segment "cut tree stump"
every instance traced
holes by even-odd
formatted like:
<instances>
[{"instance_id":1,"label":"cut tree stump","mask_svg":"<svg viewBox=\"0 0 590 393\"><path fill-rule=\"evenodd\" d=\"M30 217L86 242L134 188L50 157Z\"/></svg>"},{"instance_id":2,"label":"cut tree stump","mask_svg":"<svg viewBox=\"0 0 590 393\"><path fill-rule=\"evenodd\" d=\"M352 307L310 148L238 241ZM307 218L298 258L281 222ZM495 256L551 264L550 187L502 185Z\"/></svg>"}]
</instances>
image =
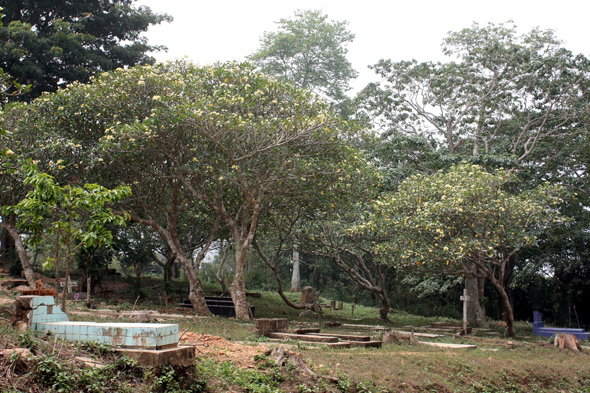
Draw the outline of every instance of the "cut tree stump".
<instances>
[{"instance_id":1,"label":"cut tree stump","mask_svg":"<svg viewBox=\"0 0 590 393\"><path fill-rule=\"evenodd\" d=\"M314 373L309 367L304 360L301 354L289 351L282 348L275 348L269 355L278 365L283 366L288 362L292 364L298 371L305 375L313 375Z\"/></svg>"},{"instance_id":2,"label":"cut tree stump","mask_svg":"<svg viewBox=\"0 0 590 393\"><path fill-rule=\"evenodd\" d=\"M27 327L29 324L29 313L32 309L32 296L20 296L15 300L14 304L15 306L11 321L12 326L15 327L22 323L25 323Z\"/></svg>"},{"instance_id":3,"label":"cut tree stump","mask_svg":"<svg viewBox=\"0 0 590 393\"><path fill-rule=\"evenodd\" d=\"M307 286L302 289L301 294L301 303L306 304L312 304L314 301L315 296L313 288L311 286Z\"/></svg>"},{"instance_id":4,"label":"cut tree stump","mask_svg":"<svg viewBox=\"0 0 590 393\"><path fill-rule=\"evenodd\" d=\"M284 318L277 319L267 318L261 318L256 320L256 331L257 335L268 336L269 333L274 332L286 332L288 325L288 319Z\"/></svg>"}]
</instances>

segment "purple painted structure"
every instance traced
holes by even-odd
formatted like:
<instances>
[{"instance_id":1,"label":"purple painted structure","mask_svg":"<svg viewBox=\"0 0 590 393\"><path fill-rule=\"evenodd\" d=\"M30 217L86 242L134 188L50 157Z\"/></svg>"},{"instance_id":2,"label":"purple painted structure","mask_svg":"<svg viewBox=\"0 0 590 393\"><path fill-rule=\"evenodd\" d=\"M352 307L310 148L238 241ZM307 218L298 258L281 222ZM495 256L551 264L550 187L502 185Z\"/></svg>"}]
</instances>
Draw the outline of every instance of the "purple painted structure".
<instances>
[{"instance_id":1,"label":"purple painted structure","mask_svg":"<svg viewBox=\"0 0 590 393\"><path fill-rule=\"evenodd\" d=\"M550 337L558 333L566 333L574 335L579 339L588 340L590 334L583 329L561 328L552 328L544 327L543 316L542 312L534 311L533 334L543 337Z\"/></svg>"}]
</instances>

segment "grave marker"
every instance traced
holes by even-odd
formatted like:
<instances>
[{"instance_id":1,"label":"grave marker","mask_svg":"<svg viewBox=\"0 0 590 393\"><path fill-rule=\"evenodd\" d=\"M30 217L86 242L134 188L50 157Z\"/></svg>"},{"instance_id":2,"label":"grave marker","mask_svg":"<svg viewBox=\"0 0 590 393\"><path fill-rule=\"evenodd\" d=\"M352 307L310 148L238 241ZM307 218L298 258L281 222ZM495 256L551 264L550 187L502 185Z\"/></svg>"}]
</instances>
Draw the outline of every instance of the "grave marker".
<instances>
[{"instance_id":1,"label":"grave marker","mask_svg":"<svg viewBox=\"0 0 590 393\"><path fill-rule=\"evenodd\" d=\"M78 284L77 280L74 280L68 279L68 293L71 293L73 288L78 286ZM61 279L60 280L60 287L65 287L65 280Z\"/></svg>"},{"instance_id":2,"label":"grave marker","mask_svg":"<svg viewBox=\"0 0 590 393\"><path fill-rule=\"evenodd\" d=\"M465 288L463 292L463 294L460 298L461 301L463 301L463 331L466 335L468 331L467 328L467 311L468 303L467 303L470 299L470 298L467 293L467 289Z\"/></svg>"}]
</instances>

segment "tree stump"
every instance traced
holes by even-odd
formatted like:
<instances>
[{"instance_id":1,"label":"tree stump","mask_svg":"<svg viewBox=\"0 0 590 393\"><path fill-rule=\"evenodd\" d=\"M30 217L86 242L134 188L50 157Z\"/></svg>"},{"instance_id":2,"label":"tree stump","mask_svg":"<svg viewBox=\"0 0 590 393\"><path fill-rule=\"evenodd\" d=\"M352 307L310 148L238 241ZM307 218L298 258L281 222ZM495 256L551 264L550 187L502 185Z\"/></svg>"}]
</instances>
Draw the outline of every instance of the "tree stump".
<instances>
[{"instance_id":1,"label":"tree stump","mask_svg":"<svg viewBox=\"0 0 590 393\"><path fill-rule=\"evenodd\" d=\"M313 375L314 373L309 367L304 360L301 354L289 351L282 348L275 348L269 355L278 365L283 366L288 362L292 364L298 371L305 375Z\"/></svg>"},{"instance_id":2,"label":"tree stump","mask_svg":"<svg viewBox=\"0 0 590 393\"><path fill-rule=\"evenodd\" d=\"M269 333L278 332L286 332L288 325L288 319L284 318L280 319L262 318L256 320L256 334L259 335L268 336Z\"/></svg>"},{"instance_id":3,"label":"tree stump","mask_svg":"<svg viewBox=\"0 0 590 393\"><path fill-rule=\"evenodd\" d=\"M12 315L11 323L13 327L16 327L22 323L25 323L27 327L29 324L29 312L32 310L31 303L32 298L30 297L22 296L17 298L15 301L15 307L14 311Z\"/></svg>"},{"instance_id":4,"label":"tree stump","mask_svg":"<svg viewBox=\"0 0 590 393\"><path fill-rule=\"evenodd\" d=\"M301 303L305 304L309 304L313 303L315 299L314 292L313 288L310 286L305 286L301 291Z\"/></svg>"}]
</instances>

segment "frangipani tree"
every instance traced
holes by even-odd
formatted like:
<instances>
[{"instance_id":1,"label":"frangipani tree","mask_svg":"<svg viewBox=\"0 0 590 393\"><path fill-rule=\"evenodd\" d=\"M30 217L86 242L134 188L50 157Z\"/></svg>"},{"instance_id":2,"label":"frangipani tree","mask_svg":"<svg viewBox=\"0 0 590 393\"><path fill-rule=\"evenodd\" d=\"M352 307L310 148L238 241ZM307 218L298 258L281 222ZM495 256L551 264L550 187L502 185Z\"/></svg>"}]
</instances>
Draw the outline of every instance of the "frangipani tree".
<instances>
[{"instance_id":1,"label":"frangipani tree","mask_svg":"<svg viewBox=\"0 0 590 393\"><path fill-rule=\"evenodd\" d=\"M380 318L387 321L390 309L390 301L387 289L387 273L392 267L382 259L375 257L376 244L384 240L379 235L371 231L360 232L351 230L367 219L367 203L363 201L340 206L332 211L319 213L303 220L296 233L302 252L330 260L350 278L359 289L368 291L379 299L382 305L379 311Z\"/></svg>"},{"instance_id":2,"label":"frangipani tree","mask_svg":"<svg viewBox=\"0 0 590 393\"><path fill-rule=\"evenodd\" d=\"M183 265L191 284L191 302L198 303L198 266L194 266L180 242L178 223L188 217L196 220L194 226L208 231L207 240L199 252L201 258L224 227L230 232L235 248L235 278L230 288L239 318L250 319L245 294L244 261L257 229L261 211L272 214L277 201L314 196L320 201L325 196L351 192L362 165L359 150L355 148L360 132L333 114L328 106L311 93L259 73L249 64L229 63L203 67L180 61L151 67L139 67L102 74L94 79L90 85L75 84L53 95L46 95L26 107L15 107L5 121L28 135L33 132L48 135L47 143L85 147L80 150L63 151L63 161L80 167L80 176L96 176L96 180L110 187L123 183L131 187L134 196L123 204L132 219L155 228ZM53 113L55 117L48 119L46 113Z\"/></svg>"},{"instance_id":3,"label":"frangipani tree","mask_svg":"<svg viewBox=\"0 0 590 393\"><path fill-rule=\"evenodd\" d=\"M477 165L462 164L453 167L446 173L441 172L429 177L418 175L412 176L402 183L397 193L381 198L375 202L373 215L367 223L357 227L358 231L373 231L391 239L377 245L378 256L402 268L433 274L474 276L488 279L497 291L502 302L509 335L514 336L513 311L505 287L505 278L510 260L518 250L535 242L535 234L547 227L564 221L557 208L560 201L561 187L554 185L544 185L529 191L509 191L516 180L515 174L502 169L490 174Z\"/></svg>"}]
</instances>

